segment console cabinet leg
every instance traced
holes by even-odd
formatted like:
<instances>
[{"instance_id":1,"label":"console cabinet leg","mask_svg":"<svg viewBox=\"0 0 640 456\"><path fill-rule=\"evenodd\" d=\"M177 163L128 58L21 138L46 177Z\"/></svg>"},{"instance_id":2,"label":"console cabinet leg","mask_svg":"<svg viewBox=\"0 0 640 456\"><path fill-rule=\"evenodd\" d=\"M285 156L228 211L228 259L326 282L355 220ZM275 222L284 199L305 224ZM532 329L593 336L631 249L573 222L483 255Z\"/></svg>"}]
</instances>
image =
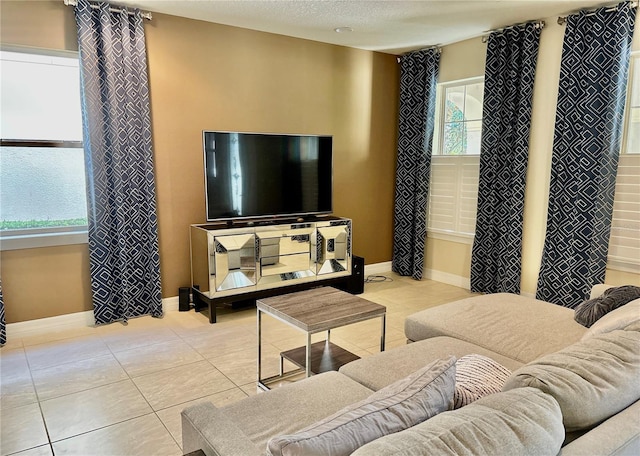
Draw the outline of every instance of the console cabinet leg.
<instances>
[{"instance_id":1,"label":"console cabinet leg","mask_svg":"<svg viewBox=\"0 0 640 456\"><path fill-rule=\"evenodd\" d=\"M217 318L216 317L216 304L212 302L210 302L209 305L209 323L211 324L216 323Z\"/></svg>"},{"instance_id":2,"label":"console cabinet leg","mask_svg":"<svg viewBox=\"0 0 640 456\"><path fill-rule=\"evenodd\" d=\"M195 288L192 288L192 297L195 311L198 312L203 308L206 307L206 304L198 293Z\"/></svg>"}]
</instances>

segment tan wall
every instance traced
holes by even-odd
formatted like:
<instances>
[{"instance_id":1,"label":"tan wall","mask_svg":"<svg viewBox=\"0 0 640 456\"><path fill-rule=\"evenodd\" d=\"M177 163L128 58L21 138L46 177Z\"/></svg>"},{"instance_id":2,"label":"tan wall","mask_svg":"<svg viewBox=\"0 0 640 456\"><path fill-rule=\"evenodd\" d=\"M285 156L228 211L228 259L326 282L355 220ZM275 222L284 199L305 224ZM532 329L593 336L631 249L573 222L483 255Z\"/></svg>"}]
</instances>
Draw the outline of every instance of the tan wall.
<instances>
[{"instance_id":1,"label":"tan wall","mask_svg":"<svg viewBox=\"0 0 640 456\"><path fill-rule=\"evenodd\" d=\"M462 243L448 240L428 238L425 248L425 259L424 266L426 270L431 270L441 272L455 276L469 278L469 273L471 257L471 249L469 245Z\"/></svg>"},{"instance_id":2,"label":"tan wall","mask_svg":"<svg viewBox=\"0 0 640 456\"><path fill-rule=\"evenodd\" d=\"M446 82L476 77L483 75L486 55L486 45L482 43L481 38L475 38L443 47L440 61L439 82ZM466 278L470 278L471 244L456 242L428 237L425 244L425 269Z\"/></svg>"},{"instance_id":3,"label":"tan wall","mask_svg":"<svg viewBox=\"0 0 640 456\"><path fill-rule=\"evenodd\" d=\"M203 222L205 217L202 139L202 129L319 134L331 134L334 138L334 213L354 220L354 254L364 256L367 264L389 261L391 257L393 198L397 127L398 67L394 56L319 43L154 13L153 21L145 23L147 39L157 191L163 297L176 296L178 288L190 283L188 225ZM7 322L15 322L91 309L88 292L87 247L83 245L3 252L1 267ZM73 10L60 2L9 2L2 0L1 43L70 50L77 49ZM25 289L24 284L47 284L47 300L34 300ZM50 280L64 275L64 281Z\"/></svg>"},{"instance_id":4,"label":"tan wall","mask_svg":"<svg viewBox=\"0 0 640 456\"><path fill-rule=\"evenodd\" d=\"M78 312L92 309L89 276L89 258L87 245L77 245L6 251L2 252L2 283L7 322L9 323Z\"/></svg>"},{"instance_id":5,"label":"tan wall","mask_svg":"<svg viewBox=\"0 0 640 456\"><path fill-rule=\"evenodd\" d=\"M486 55L486 44L478 37L442 47L439 74L439 82L447 82L476 77L484 75L484 70Z\"/></svg>"},{"instance_id":6,"label":"tan wall","mask_svg":"<svg viewBox=\"0 0 640 456\"><path fill-rule=\"evenodd\" d=\"M523 293L535 294L545 235L553 138L564 27L557 24L556 17L545 19L546 27L542 30L534 87L534 94L525 204L523 240L521 289ZM486 46L479 37L444 47L441 58L440 81L445 82L483 75L486 52ZM428 238L426 245L426 255L425 268L466 278L470 277L471 244L467 244ZM631 284L640 285L640 274L620 271L608 268L606 273L605 282L616 285ZM633 50L640 50L640 22L636 22Z\"/></svg>"}]
</instances>

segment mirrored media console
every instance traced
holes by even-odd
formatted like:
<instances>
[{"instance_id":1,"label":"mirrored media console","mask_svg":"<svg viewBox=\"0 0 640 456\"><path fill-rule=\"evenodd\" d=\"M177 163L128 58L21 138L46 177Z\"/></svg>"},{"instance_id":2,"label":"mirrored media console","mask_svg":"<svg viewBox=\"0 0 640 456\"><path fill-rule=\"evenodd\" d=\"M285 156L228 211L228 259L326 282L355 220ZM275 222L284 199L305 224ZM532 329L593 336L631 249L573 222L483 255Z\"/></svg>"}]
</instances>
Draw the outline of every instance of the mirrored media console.
<instances>
[{"instance_id":1,"label":"mirrored media console","mask_svg":"<svg viewBox=\"0 0 640 456\"><path fill-rule=\"evenodd\" d=\"M216 321L216 305L229 305L236 301L263 297L337 282L351 275L352 263L351 232L351 220L329 216L310 221L297 221L293 220L264 223L239 222L230 227L226 223L190 225L191 262L191 283L196 309L205 305L209 307L211 324Z\"/></svg>"}]
</instances>

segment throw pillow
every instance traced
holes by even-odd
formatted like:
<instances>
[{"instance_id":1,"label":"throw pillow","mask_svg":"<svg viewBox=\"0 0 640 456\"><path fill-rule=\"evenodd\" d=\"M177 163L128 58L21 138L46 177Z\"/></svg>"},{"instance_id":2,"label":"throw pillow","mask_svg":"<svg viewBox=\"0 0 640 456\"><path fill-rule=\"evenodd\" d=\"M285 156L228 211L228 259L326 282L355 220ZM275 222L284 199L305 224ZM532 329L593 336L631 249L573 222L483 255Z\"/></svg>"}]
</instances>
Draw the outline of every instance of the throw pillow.
<instances>
[{"instance_id":1,"label":"throw pillow","mask_svg":"<svg viewBox=\"0 0 640 456\"><path fill-rule=\"evenodd\" d=\"M640 321L640 299L636 299L623 306L608 313L592 325L583 336L582 341L597 334L601 334L620 329L628 329L631 324Z\"/></svg>"},{"instance_id":2,"label":"throw pillow","mask_svg":"<svg viewBox=\"0 0 640 456\"><path fill-rule=\"evenodd\" d=\"M535 387L554 397L561 407L565 429L569 432L589 429L617 413L639 399L640 393L640 332L636 331L617 330L609 333L600 334L574 344L558 352L546 355L516 370L503 386L503 391L524 387Z\"/></svg>"},{"instance_id":3,"label":"throw pillow","mask_svg":"<svg viewBox=\"0 0 640 456\"><path fill-rule=\"evenodd\" d=\"M315 455L349 455L361 446L384 435L397 432L419 423L447 409L452 399L455 381L455 356L445 360L437 360L412 374L374 393L366 399L343 409L335 414L292 435L286 435L272 438L267 445L267 454L272 456Z\"/></svg>"},{"instance_id":4,"label":"throw pillow","mask_svg":"<svg viewBox=\"0 0 640 456\"><path fill-rule=\"evenodd\" d=\"M466 455L558 455L565 436L560 408L554 398L534 388L519 388L515 390L491 395L460 409L442 413L424 422L404 431L378 439L364 446L355 452L353 456L406 455L449 455L453 456Z\"/></svg>"},{"instance_id":5,"label":"throw pillow","mask_svg":"<svg viewBox=\"0 0 640 456\"><path fill-rule=\"evenodd\" d=\"M596 298L585 301L576 307L574 315L575 321L588 328L605 315L613 310L634 300L640 298L640 287L630 285L608 288L602 295Z\"/></svg>"},{"instance_id":6,"label":"throw pillow","mask_svg":"<svg viewBox=\"0 0 640 456\"><path fill-rule=\"evenodd\" d=\"M511 374L511 371L489 357L477 354L472 354L460 357L456 363L456 380L453 404L453 408L457 409L473 402L483 397L500 391Z\"/></svg>"}]
</instances>

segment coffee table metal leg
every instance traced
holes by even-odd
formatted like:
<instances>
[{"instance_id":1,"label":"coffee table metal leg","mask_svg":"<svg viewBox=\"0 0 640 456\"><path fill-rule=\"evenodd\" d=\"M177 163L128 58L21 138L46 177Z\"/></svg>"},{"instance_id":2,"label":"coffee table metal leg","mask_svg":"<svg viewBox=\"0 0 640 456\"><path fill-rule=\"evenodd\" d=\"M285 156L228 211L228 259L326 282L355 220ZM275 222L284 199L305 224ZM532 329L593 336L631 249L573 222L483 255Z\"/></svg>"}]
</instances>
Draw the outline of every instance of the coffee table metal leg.
<instances>
[{"instance_id":1,"label":"coffee table metal leg","mask_svg":"<svg viewBox=\"0 0 640 456\"><path fill-rule=\"evenodd\" d=\"M311 376L311 333L307 333L306 354L306 376L307 378Z\"/></svg>"},{"instance_id":2,"label":"coffee table metal leg","mask_svg":"<svg viewBox=\"0 0 640 456\"><path fill-rule=\"evenodd\" d=\"M262 314L259 308L257 311L257 339L258 343L257 348L257 381L259 387L262 383L261 378L261 316Z\"/></svg>"},{"instance_id":3,"label":"coffee table metal leg","mask_svg":"<svg viewBox=\"0 0 640 456\"><path fill-rule=\"evenodd\" d=\"M381 327L381 339L380 350L381 352L385 350L385 340L386 314L381 315L381 322L382 320Z\"/></svg>"}]
</instances>

